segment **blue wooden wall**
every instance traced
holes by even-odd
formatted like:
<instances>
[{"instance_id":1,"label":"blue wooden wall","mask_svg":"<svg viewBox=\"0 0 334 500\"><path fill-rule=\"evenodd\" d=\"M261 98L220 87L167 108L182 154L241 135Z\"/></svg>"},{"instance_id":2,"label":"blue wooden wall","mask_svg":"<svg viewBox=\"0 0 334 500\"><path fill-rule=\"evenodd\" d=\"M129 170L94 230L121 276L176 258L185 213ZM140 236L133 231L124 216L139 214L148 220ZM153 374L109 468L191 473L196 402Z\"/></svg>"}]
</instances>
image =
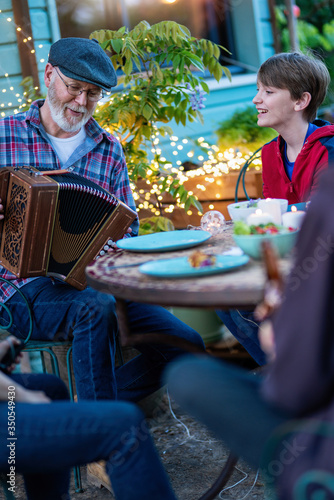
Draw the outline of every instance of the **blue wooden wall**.
<instances>
[{"instance_id":1,"label":"blue wooden wall","mask_svg":"<svg viewBox=\"0 0 334 500\"><path fill-rule=\"evenodd\" d=\"M22 77L20 61L16 35L16 28L13 15L12 4L16 0L0 0L0 107L0 115L13 113L20 104L19 99L22 99L23 88L19 85L22 81ZM50 45L60 37L59 27L57 14L55 0L29 0L30 17L36 54L36 59L38 68L40 84L43 86L43 77L45 64L47 60Z\"/></svg>"}]
</instances>

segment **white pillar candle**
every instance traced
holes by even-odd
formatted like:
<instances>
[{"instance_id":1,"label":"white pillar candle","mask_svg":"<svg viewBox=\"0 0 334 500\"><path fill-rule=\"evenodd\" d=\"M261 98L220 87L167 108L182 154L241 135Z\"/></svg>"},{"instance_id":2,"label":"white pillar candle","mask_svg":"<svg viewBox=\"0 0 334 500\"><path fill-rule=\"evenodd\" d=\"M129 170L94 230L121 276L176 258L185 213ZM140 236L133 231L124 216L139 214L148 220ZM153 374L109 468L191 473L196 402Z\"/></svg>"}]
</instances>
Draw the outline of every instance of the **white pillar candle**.
<instances>
[{"instance_id":1,"label":"white pillar candle","mask_svg":"<svg viewBox=\"0 0 334 500\"><path fill-rule=\"evenodd\" d=\"M305 211L298 211L296 207L292 206L290 212L287 212L282 215L282 222L283 226L287 227L291 227L295 229L300 229L301 226L306 213Z\"/></svg>"},{"instance_id":2,"label":"white pillar candle","mask_svg":"<svg viewBox=\"0 0 334 500\"><path fill-rule=\"evenodd\" d=\"M267 213L271 215L275 224L280 225L282 222L281 210L280 201L275 199L267 198L268 199L260 200L258 202L258 208L262 210L265 213Z\"/></svg>"},{"instance_id":3,"label":"white pillar candle","mask_svg":"<svg viewBox=\"0 0 334 500\"><path fill-rule=\"evenodd\" d=\"M257 226L261 224L265 225L266 224L273 222L273 217L268 213L263 213L261 209L257 209L254 213L250 214L247 219L247 224L250 226L255 225L253 226Z\"/></svg>"}]
</instances>

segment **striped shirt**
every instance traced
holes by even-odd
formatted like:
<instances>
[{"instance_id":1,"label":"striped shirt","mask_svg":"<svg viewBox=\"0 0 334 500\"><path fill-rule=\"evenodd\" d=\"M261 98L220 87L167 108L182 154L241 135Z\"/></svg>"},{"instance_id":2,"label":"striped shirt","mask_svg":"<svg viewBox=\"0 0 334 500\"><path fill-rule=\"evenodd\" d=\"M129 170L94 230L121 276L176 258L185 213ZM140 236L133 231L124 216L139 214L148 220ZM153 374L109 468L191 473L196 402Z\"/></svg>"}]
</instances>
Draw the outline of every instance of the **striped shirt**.
<instances>
[{"instance_id":1,"label":"striped shirt","mask_svg":"<svg viewBox=\"0 0 334 500\"><path fill-rule=\"evenodd\" d=\"M118 140L101 128L92 117L85 126L86 140L79 146L75 150L66 162L62 165L57 155L40 120L39 108L43 105L44 100L38 100L33 103L27 112L6 117L0 121L0 167L19 166L30 166L38 168L68 169L95 182L110 192L133 210L136 210L135 204L130 186L127 168L122 147ZM18 288L36 278L24 279L18 279L11 273L0 266L0 276L13 282ZM14 294L15 290L9 284L0 282L1 302L4 302ZM137 218L132 225L132 236L137 236L139 223Z\"/></svg>"}]
</instances>

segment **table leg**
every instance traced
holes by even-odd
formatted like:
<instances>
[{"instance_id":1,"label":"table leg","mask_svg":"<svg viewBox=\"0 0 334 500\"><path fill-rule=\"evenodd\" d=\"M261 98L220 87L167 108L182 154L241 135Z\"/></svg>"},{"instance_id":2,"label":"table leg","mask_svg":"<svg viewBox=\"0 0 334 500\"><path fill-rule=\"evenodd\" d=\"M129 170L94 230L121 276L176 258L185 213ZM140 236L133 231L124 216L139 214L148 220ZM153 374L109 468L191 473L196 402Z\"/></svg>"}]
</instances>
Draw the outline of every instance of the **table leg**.
<instances>
[{"instance_id":1,"label":"table leg","mask_svg":"<svg viewBox=\"0 0 334 500\"><path fill-rule=\"evenodd\" d=\"M203 351L198 347L190 342L180 338L158 333L140 334L131 334L130 332L127 314L127 308L126 301L121 299L116 299L116 309L118 321L120 341L122 346L131 346L136 347L136 345L144 343L156 343L174 345L187 351L192 352L199 352L203 354ZM206 493L199 498L199 500L213 500L223 488L233 472L234 467L238 460L231 452L221 473L215 482Z\"/></svg>"},{"instance_id":2,"label":"table leg","mask_svg":"<svg viewBox=\"0 0 334 500\"><path fill-rule=\"evenodd\" d=\"M239 458L230 453L224 466L219 476L215 482L205 494L201 496L198 500L214 500L216 497L224 487L231 476L234 470L234 468Z\"/></svg>"}]
</instances>

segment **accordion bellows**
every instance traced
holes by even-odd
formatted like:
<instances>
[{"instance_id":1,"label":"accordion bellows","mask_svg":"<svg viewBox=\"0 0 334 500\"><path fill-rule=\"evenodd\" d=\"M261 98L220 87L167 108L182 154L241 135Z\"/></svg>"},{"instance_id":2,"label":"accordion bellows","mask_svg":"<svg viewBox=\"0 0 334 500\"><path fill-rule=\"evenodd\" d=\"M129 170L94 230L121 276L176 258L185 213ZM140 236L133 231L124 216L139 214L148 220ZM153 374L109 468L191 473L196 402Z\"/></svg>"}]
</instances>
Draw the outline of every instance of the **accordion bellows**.
<instances>
[{"instance_id":1,"label":"accordion bellows","mask_svg":"<svg viewBox=\"0 0 334 500\"><path fill-rule=\"evenodd\" d=\"M71 172L60 173L55 176L56 171L41 171L31 167L9 167L0 169L0 196L5 209L5 217L1 223L0 264L19 278L26 278L40 276L52 276L67 282L78 289L86 288L85 268L87 264L108 250L111 244L121 238L136 217L136 213L115 197L97 184L83 177Z\"/></svg>"}]
</instances>

